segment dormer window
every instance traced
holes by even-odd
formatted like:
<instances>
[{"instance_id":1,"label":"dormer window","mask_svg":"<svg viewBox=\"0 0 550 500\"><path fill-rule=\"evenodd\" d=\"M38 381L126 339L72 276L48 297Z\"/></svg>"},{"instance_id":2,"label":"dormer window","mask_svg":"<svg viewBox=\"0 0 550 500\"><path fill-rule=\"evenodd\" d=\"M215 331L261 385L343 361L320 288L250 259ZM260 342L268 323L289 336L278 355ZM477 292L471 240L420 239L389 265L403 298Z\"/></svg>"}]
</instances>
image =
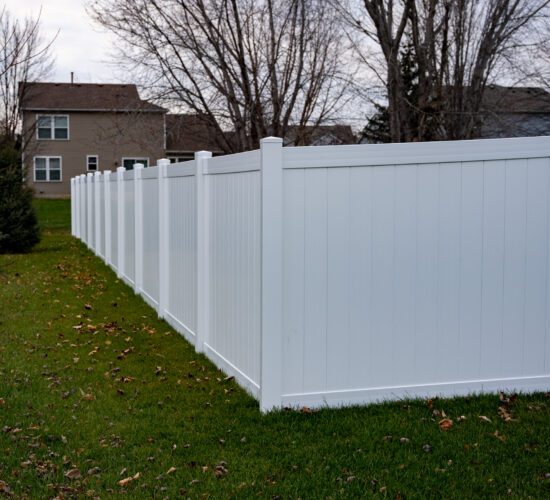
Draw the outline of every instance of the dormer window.
<instances>
[{"instance_id":1,"label":"dormer window","mask_svg":"<svg viewBox=\"0 0 550 500\"><path fill-rule=\"evenodd\" d=\"M37 115L37 139L42 140L65 140L69 138L69 119L68 115Z\"/></svg>"}]
</instances>

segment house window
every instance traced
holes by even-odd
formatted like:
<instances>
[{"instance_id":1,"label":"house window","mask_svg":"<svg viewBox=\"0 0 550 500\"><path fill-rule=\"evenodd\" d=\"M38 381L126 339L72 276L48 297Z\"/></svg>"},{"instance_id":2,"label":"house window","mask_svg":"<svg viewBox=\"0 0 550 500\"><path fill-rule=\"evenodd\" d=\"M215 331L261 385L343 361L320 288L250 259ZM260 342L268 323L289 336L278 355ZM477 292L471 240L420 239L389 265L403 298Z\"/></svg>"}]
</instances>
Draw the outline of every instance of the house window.
<instances>
[{"instance_id":1,"label":"house window","mask_svg":"<svg viewBox=\"0 0 550 500\"><path fill-rule=\"evenodd\" d=\"M61 182L61 157L36 156L38 157L34 157L34 180L37 182Z\"/></svg>"},{"instance_id":2,"label":"house window","mask_svg":"<svg viewBox=\"0 0 550 500\"><path fill-rule=\"evenodd\" d=\"M171 157L169 156L168 158L172 164L175 163L183 162L195 159L193 154L190 155L177 157Z\"/></svg>"},{"instance_id":3,"label":"house window","mask_svg":"<svg viewBox=\"0 0 550 500\"><path fill-rule=\"evenodd\" d=\"M43 140L61 140L69 138L69 120L68 115L38 115L37 120L37 138Z\"/></svg>"},{"instance_id":4,"label":"house window","mask_svg":"<svg viewBox=\"0 0 550 500\"><path fill-rule=\"evenodd\" d=\"M87 169L89 171L97 171L98 169L98 156L96 155L87 155L87 161L86 159Z\"/></svg>"},{"instance_id":5,"label":"house window","mask_svg":"<svg viewBox=\"0 0 550 500\"><path fill-rule=\"evenodd\" d=\"M148 167L149 159L147 158L123 158L122 161L122 166L127 170L133 170L134 166L134 164L139 163L143 164L145 166L143 167Z\"/></svg>"}]
</instances>

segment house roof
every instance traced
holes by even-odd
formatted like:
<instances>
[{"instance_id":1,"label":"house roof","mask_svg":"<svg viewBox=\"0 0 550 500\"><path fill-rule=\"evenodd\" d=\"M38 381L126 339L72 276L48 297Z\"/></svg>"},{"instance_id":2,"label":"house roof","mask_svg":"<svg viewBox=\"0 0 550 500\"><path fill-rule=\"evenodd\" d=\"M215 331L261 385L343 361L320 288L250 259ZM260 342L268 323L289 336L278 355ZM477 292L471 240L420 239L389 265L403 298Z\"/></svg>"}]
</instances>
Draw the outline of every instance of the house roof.
<instances>
[{"instance_id":1,"label":"house roof","mask_svg":"<svg viewBox=\"0 0 550 500\"><path fill-rule=\"evenodd\" d=\"M216 140L217 130L212 124L208 123L204 116L197 114L166 114L166 148L168 152L193 152L203 150L215 152L219 152L220 148Z\"/></svg>"},{"instance_id":2,"label":"house roof","mask_svg":"<svg viewBox=\"0 0 550 500\"><path fill-rule=\"evenodd\" d=\"M358 140L353 133L351 126L347 125L336 124L336 125L307 126L302 129L302 143L309 145L333 145L356 144ZM297 125L289 128L288 132L284 139L285 145L294 145L296 141L296 137L298 130Z\"/></svg>"},{"instance_id":3,"label":"house roof","mask_svg":"<svg viewBox=\"0 0 550 500\"><path fill-rule=\"evenodd\" d=\"M166 112L163 108L140 98L137 88L134 84L110 84L26 82L19 84L20 96L24 87L21 103L21 109L37 111L47 110L62 111L129 111Z\"/></svg>"},{"instance_id":4,"label":"house roof","mask_svg":"<svg viewBox=\"0 0 550 500\"><path fill-rule=\"evenodd\" d=\"M550 93L543 89L535 87L508 87L493 85L488 85L485 89L483 96L483 101L482 106L485 111L489 111L495 113L550 113Z\"/></svg>"}]
</instances>

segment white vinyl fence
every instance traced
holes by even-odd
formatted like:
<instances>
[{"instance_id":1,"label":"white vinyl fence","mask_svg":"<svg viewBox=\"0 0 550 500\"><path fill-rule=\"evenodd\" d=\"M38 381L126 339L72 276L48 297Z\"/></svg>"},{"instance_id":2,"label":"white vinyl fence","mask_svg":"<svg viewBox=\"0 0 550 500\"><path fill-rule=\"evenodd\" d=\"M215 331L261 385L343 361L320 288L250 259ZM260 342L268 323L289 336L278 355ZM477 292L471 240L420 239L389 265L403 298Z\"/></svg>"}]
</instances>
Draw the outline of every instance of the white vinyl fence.
<instances>
[{"instance_id":1,"label":"white vinyl fence","mask_svg":"<svg viewBox=\"0 0 550 500\"><path fill-rule=\"evenodd\" d=\"M170 324L259 400L262 411L285 406L335 406L406 397L464 394L502 390L529 391L550 389L550 137L407 144L283 148L280 138L263 139L260 150L214 158L207 152L197 153L195 160L172 165L160 159L157 167L82 175L71 180L73 233L101 257Z\"/></svg>"}]
</instances>

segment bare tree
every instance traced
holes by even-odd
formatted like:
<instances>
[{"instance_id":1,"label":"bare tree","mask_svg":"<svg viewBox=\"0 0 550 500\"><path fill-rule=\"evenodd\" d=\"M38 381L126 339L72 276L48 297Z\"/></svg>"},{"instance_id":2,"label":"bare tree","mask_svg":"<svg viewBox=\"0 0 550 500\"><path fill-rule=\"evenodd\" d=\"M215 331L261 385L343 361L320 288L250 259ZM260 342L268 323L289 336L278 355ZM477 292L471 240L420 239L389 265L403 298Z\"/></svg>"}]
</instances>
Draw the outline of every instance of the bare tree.
<instances>
[{"instance_id":1,"label":"bare tree","mask_svg":"<svg viewBox=\"0 0 550 500\"><path fill-rule=\"evenodd\" d=\"M19 106L26 93L26 82L39 80L47 77L51 74L53 67L53 59L50 52L51 42L43 42L40 33L40 14L36 19L28 18L22 21L13 18L7 10L3 9L0 13L0 117L3 137L11 142L15 142L20 120ZM22 137L22 148L26 141Z\"/></svg>"},{"instance_id":2,"label":"bare tree","mask_svg":"<svg viewBox=\"0 0 550 500\"><path fill-rule=\"evenodd\" d=\"M130 71L142 75L150 96L173 107L196 113L219 131L217 135L222 151L231 152L257 148L260 138L269 135L284 136L291 126L305 132L307 125L316 126L334 116L345 100L347 86L350 80L349 64L341 64L346 52L338 14L328 2L321 0L133 0L96 0L89 5L89 12L100 24L120 37L122 57ZM232 134L222 133L225 126L234 129Z\"/></svg>"},{"instance_id":3,"label":"bare tree","mask_svg":"<svg viewBox=\"0 0 550 500\"><path fill-rule=\"evenodd\" d=\"M363 0L359 3L353 0L340 8L348 23L364 34L372 46L374 42L382 54L385 72L381 73L387 91L391 138L393 142L427 140L471 138L478 136L480 130L482 97L487 83L496 77L498 71L513 67L518 58L524 56L532 33L548 14L550 0ZM400 58L407 44L411 45L417 73L416 91L411 93L405 84Z\"/></svg>"}]
</instances>

